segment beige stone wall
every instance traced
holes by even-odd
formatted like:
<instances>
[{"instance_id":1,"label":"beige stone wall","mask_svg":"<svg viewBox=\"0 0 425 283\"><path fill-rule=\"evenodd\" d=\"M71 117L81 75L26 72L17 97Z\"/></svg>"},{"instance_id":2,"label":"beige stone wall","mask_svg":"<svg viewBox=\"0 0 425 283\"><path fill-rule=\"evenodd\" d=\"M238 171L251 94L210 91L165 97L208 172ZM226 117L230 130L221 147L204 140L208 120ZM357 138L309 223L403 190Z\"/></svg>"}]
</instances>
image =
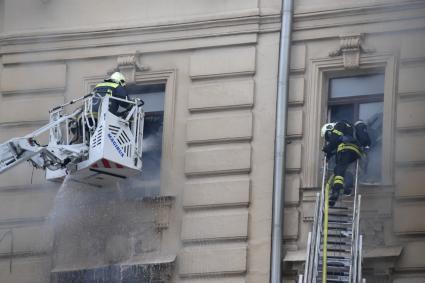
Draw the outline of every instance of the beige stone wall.
<instances>
[{"instance_id":1,"label":"beige stone wall","mask_svg":"<svg viewBox=\"0 0 425 283\"><path fill-rule=\"evenodd\" d=\"M326 80L336 74L355 75L365 73L372 69L381 71L385 73L384 117L383 181L381 186L364 186L359 189L363 197L361 229L365 239L365 256L364 271L369 282L422 282L425 272L425 264L423 255L425 224L422 216L425 211L423 179L425 155L423 151L425 122L423 118L425 57L424 49L425 31L425 4L421 1L349 1L301 0L295 2L291 71L288 137L292 142L287 148L292 161L288 162L288 171L286 193L285 244L285 277L290 280L304 258L307 235L311 225L315 194L319 186L320 146L319 134L320 124L325 121L327 89ZM344 56L331 54L340 48L340 36L347 36L363 33L359 65L344 65Z\"/></svg>"},{"instance_id":2,"label":"beige stone wall","mask_svg":"<svg viewBox=\"0 0 425 283\"><path fill-rule=\"evenodd\" d=\"M105 76L108 71L127 61L125 56L134 55L143 70L128 62L128 67L136 71L135 82L167 81L161 185L161 194L176 196L169 217L164 218L160 247L161 254L177 254L172 282L267 282L269 277L274 131L280 0L194 1L128 1L118 8L110 1L81 1L36 0L0 0L1 59L0 70L0 141L27 133L40 126L48 119L47 110L53 106L85 94L91 85ZM425 241L424 209L423 170L425 155L422 148L424 123L423 106L425 63L425 7L422 1L407 0L349 1L313 0L296 0L292 39L286 183L284 225L285 279L292 280L303 259L319 177L319 128L324 119L327 76L332 73L363 73L375 68L385 72L385 106L384 181L382 186L363 187L362 230L365 236L365 271L370 282L421 282L425 268L422 255ZM14 256L10 254L10 239L6 237L0 244L1 282L46 282L51 270L52 236L50 223L46 221L58 186L53 184L46 185L42 171L33 171L27 163L0 176L0 233L12 231L15 239ZM328 54L340 48L340 36L364 33L359 66L347 72L343 57Z\"/></svg>"},{"instance_id":3,"label":"beige stone wall","mask_svg":"<svg viewBox=\"0 0 425 283\"><path fill-rule=\"evenodd\" d=\"M52 106L85 94L91 85L104 77L108 71L127 60L125 56L134 55L139 65L147 68L141 70L130 62L127 66L137 72L133 79L137 82L166 82L163 153L161 179L161 195L176 196L170 214L160 235L159 254L177 255L172 282L267 282L269 277L275 102L276 91L280 0L260 1L129 1L118 7L111 1L59 1L55 0L17 1L2 0L1 4L4 9L1 15L2 35L0 75L0 141L27 133L45 123L48 118L47 111ZM75 262L64 262L63 251L53 250L51 236L46 218L51 209L58 185L46 185L42 172L35 171L31 181L32 169L28 164L23 164L0 176L0 198L2 214L0 229L13 229L15 239L15 253L11 256L7 240L0 242L1 282L47 282L52 266L51 255L56 253L57 258L53 260L54 267L69 267ZM77 245L78 240L66 241L67 236L59 234L60 240ZM6 272L11 258L13 268L11 273ZM296 118L300 113L295 111L290 114ZM299 135L300 128L290 130ZM292 164L299 167L300 159ZM49 236L37 236L42 232ZM78 258L74 251L72 259Z\"/></svg>"}]
</instances>

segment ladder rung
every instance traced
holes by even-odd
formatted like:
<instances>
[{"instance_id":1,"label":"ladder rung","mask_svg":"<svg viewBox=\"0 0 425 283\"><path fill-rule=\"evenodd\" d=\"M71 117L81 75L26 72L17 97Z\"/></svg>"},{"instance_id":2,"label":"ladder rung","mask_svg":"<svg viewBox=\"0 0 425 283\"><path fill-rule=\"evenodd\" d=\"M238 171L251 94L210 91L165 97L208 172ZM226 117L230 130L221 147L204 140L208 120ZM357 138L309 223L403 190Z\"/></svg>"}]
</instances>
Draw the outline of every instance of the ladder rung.
<instances>
[{"instance_id":1,"label":"ladder rung","mask_svg":"<svg viewBox=\"0 0 425 283\"><path fill-rule=\"evenodd\" d=\"M329 267L338 268L349 268L351 262L347 260L348 261L343 261L327 260L327 265L329 269ZM319 266L322 266L322 262L320 262Z\"/></svg>"},{"instance_id":2,"label":"ladder rung","mask_svg":"<svg viewBox=\"0 0 425 283\"><path fill-rule=\"evenodd\" d=\"M352 251L350 250L345 249L331 248L327 248L327 251L330 252L336 252L345 253L349 253Z\"/></svg>"},{"instance_id":3,"label":"ladder rung","mask_svg":"<svg viewBox=\"0 0 425 283\"><path fill-rule=\"evenodd\" d=\"M344 210L349 211L353 209L351 207L341 206L332 206L334 207L329 207L329 210Z\"/></svg>"},{"instance_id":4,"label":"ladder rung","mask_svg":"<svg viewBox=\"0 0 425 283\"><path fill-rule=\"evenodd\" d=\"M327 244L330 245L340 245L347 246L351 246L351 242L345 242L333 241L329 241L329 240L328 238Z\"/></svg>"},{"instance_id":5,"label":"ladder rung","mask_svg":"<svg viewBox=\"0 0 425 283\"><path fill-rule=\"evenodd\" d=\"M347 221L343 220L337 221L339 220L329 220L328 222L329 224L333 224L348 225L352 225L352 222Z\"/></svg>"},{"instance_id":6,"label":"ladder rung","mask_svg":"<svg viewBox=\"0 0 425 283\"><path fill-rule=\"evenodd\" d=\"M330 212L328 213L329 217L336 217L347 218L351 218L354 216L350 213L342 213Z\"/></svg>"},{"instance_id":7,"label":"ladder rung","mask_svg":"<svg viewBox=\"0 0 425 283\"><path fill-rule=\"evenodd\" d=\"M325 273L329 276L349 276L349 272L341 271L343 272L339 271L333 271L327 270L327 273ZM323 274L323 273L320 269L319 274Z\"/></svg>"}]
</instances>

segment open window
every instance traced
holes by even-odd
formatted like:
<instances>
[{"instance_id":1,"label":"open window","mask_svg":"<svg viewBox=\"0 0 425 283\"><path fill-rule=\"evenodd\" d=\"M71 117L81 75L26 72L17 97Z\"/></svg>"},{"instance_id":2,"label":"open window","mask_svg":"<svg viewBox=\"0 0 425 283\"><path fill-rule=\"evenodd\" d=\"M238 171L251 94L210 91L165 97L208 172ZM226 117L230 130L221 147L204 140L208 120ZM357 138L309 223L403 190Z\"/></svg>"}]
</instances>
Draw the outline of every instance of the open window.
<instances>
[{"instance_id":1,"label":"open window","mask_svg":"<svg viewBox=\"0 0 425 283\"><path fill-rule=\"evenodd\" d=\"M160 181L163 135L164 111L165 88L165 84L161 83L156 84L141 84L129 85L127 88L130 98L138 98L144 101L144 108L145 114L144 127L143 148L142 159L143 165L141 175L132 180L130 186L140 189L142 189L145 195L150 196L159 195L160 189Z\"/></svg>"},{"instance_id":2,"label":"open window","mask_svg":"<svg viewBox=\"0 0 425 283\"><path fill-rule=\"evenodd\" d=\"M361 120L367 124L372 144L368 156L368 161L367 170L362 172L359 179L363 183L380 183L382 179L382 146L383 124L384 102L384 74L369 74L365 75L344 77L337 77L329 79L328 114L328 121L335 121L346 120L354 124L356 121Z\"/></svg>"}]
</instances>

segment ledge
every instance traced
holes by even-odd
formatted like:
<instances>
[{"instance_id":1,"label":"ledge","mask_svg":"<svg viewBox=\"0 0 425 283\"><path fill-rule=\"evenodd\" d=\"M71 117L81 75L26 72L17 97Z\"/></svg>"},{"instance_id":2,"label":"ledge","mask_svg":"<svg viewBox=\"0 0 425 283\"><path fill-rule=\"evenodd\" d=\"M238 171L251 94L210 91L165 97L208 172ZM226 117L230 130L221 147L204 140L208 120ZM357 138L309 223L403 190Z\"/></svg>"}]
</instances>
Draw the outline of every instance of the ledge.
<instances>
[{"instance_id":1,"label":"ledge","mask_svg":"<svg viewBox=\"0 0 425 283\"><path fill-rule=\"evenodd\" d=\"M369 260L377 258L377 259L388 258L396 257L400 256L403 249L403 247L401 246L394 246L390 247L384 247L368 249L367 248L363 248L363 258L367 260Z\"/></svg>"},{"instance_id":2,"label":"ledge","mask_svg":"<svg viewBox=\"0 0 425 283\"><path fill-rule=\"evenodd\" d=\"M363 258L366 260L379 259L388 258L392 258L400 256L403 249L403 246L393 246L391 247L385 247L375 248L371 249L363 248ZM306 260L306 255L307 251L305 250L289 251L287 252L283 260L285 262L302 262Z\"/></svg>"},{"instance_id":3,"label":"ledge","mask_svg":"<svg viewBox=\"0 0 425 283\"><path fill-rule=\"evenodd\" d=\"M287 252L283 260L285 262L304 262L306 259L306 255L307 251L304 249L305 250L289 251Z\"/></svg>"},{"instance_id":4,"label":"ledge","mask_svg":"<svg viewBox=\"0 0 425 283\"><path fill-rule=\"evenodd\" d=\"M171 282L172 274L176 258L175 254L168 256L159 256L150 258L135 262L127 262L118 264L103 266L89 268L69 269L54 269L51 273L51 283L82 282L88 278L92 279L89 282L104 283L141 282L153 282L164 283Z\"/></svg>"}]
</instances>

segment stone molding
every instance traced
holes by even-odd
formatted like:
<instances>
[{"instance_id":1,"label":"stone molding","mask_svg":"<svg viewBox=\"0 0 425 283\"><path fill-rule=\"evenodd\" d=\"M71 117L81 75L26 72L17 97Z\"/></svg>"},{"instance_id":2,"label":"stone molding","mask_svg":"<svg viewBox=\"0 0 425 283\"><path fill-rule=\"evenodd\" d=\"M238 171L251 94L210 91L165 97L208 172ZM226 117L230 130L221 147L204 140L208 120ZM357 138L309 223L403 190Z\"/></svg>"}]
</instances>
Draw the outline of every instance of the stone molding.
<instances>
[{"instance_id":1,"label":"stone molding","mask_svg":"<svg viewBox=\"0 0 425 283\"><path fill-rule=\"evenodd\" d=\"M402 10L408 10L420 8L425 7L425 3L421 0L409 0L411 1L395 2L390 2L388 1L379 3L375 2L370 2L371 4L362 3L357 6L353 6L352 4L344 4L338 3L338 7L331 7L327 6L317 7L313 7L310 5L301 6L297 8L294 14L294 20L299 21L303 20L310 21L320 19L327 19L331 18L338 17L344 18L345 16L358 15L365 15L365 13L371 15L376 16L377 13L385 13ZM324 7L323 11L320 9Z\"/></svg>"},{"instance_id":2,"label":"stone molding","mask_svg":"<svg viewBox=\"0 0 425 283\"><path fill-rule=\"evenodd\" d=\"M363 46L363 42L364 34L355 34L351 35L344 35L340 36L340 47L337 49L329 53L329 56L332 57L343 56L343 64L345 69L355 69L359 68L360 62L360 53L371 53L375 51L374 49L368 49Z\"/></svg>"},{"instance_id":3,"label":"stone molding","mask_svg":"<svg viewBox=\"0 0 425 283\"><path fill-rule=\"evenodd\" d=\"M88 48L110 47L137 44L145 44L162 43L168 41L203 39L210 37L233 36L252 34L256 34L260 32L280 31L280 17L279 13L267 15L260 15L258 10L222 15L217 15L213 17L189 18L174 22L170 21L164 22L141 23L134 25L123 26L119 27L115 26L100 26L96 28L88 28L53 30L49 30L40 32L36 31L30 31L11 34L0 34L0 54L11 54L42 51L44 52L48 51L55 52L65 50ZM178 44L174 44L172 49L180 49ZM240 40L236 43L240 45Z\"/></svg>"},{"instance_id":4,"label":"stone molding","mask_svg":"<svg viewBox=\"0 0 425 283\"><path fill-rule=\"evenodd\" d=\"M122 72L125 77L126 78L128 83L135 83L136 76L136 72L141 72L149 70L149 68L145 66L143 66L140 62L140 52L136 51L134 54L126 55L121 55L117 57L117 66L107 71L108 76L109 75L117 71Z\"/></svg>"},{"instance_id":5,"label":"stone molding","mask_svg":"<svg viewBox=\"0 0 425 283\"><path fill-rule=\"evenodd\" d=\"M306 98L306 124L308 128L304 130L305 134L303 162L302 178L304 187L318 187L320 182L319 171L321 159L320 141L320 131L321 125L326 121L327 97L327 81L331 75L335 73L353 75L353 72L348 72L344 65L343 58L341 56L328 58L313 58L309 60L308 75L309 78L308 89L309 94ZM385 73L384 98L384 116L385 116L383 129L385 129L383 141L383 156L382 185L389 185L393 183L393 179L394 141L393 142L395 123L395 108L397 88L396 89L397 77L397 62L396 57L392 54L361 54L359 67L354 74L363 74L380 69Z\"/></svg>"},{"instance_id":6,"label":"stone molding","mask_svg":"<svg viewBox=\"0 0 425 283\"><path fill-rule=\"evenodd\" d=\"M293 28L292 42L316 39L333 38L337 38L343 27L350 26L357 30L362 30L361 26L368 24L367 32L370 34L378 33L399 31L424 28L425 23L422 19L425 8L425 3L422 1L415 0L413 1L403 1L403 3L385 3L366 5L363 2L359 7L348 6L340 3L334 8L327 6L325 10L321 10L316 5L316 9L309 7L300 7L295 10Z\"/></svg>"}]
</instances>

